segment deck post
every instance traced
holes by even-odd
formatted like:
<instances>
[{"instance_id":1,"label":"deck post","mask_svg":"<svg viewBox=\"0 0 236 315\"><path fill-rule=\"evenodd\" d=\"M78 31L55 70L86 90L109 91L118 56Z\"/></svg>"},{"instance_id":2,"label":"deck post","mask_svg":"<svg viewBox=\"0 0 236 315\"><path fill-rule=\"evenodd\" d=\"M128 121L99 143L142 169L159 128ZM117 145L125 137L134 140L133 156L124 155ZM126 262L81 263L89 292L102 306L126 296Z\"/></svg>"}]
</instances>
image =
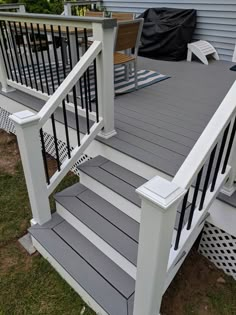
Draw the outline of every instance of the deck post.
<instances>
[{"instance_id":1,"label":"deck post","mask_svg":"<svg viewBox=\"0 0 236 315\"><path fill-rule=\"evenodd\" d=\"M21 13L25 13L26 12L25 7L25 5L23 4L19 4L19 10L17 10Z\"/></svg>"},{"instance_id":2,"label":"deck post","mask_svg":"<svg viewBox=\"0 0 236 315\"><path fill-rule=\"evenodd\" d=\"M98 97L99 115L103 118L104 122L104 128L99 135L104 138L108 139L116 134L114 123L114 65L113 61L114 45L114 25L112 22L110 27L105 27L100 23L93 23L93 36L94 40L102 41L102 50L101 54L97 58L97 62L96 66L97 70L97 79Z\"/></svg>"},{"instance_id":3,"label":"deck post","mask_svg":"<svg viewBox=\"0 0 236 315\"><path fill-rule=\"evenodd\" d=\"M67 16L71 16L72 15L71 4L72 3L64 3L64 15Z\"/></svg>"},{"instance_id":4,"label":"deck post","mask_svg":"<svg viewBox=\"0 0 236 315\"><path fill-rule=\"evenodd\" d=\"M172 238L177 211L177 207L186 192L186 190L179 187L174 183L158 176L152 179L137 189L137 193L142 197L141 216L138 256L137 272L134 305L134 315L159 315L166 277L168 262Z\"/></svg>"},{"instance_id":5,"label":"deck post","mask_svg":"<svg viewBox=\"0 0 236 315\"><path fill-rule=\"evenodd\" d=\"M28 192L32 211L33 215L33 222L41 225L50 220L51 218L51 214L46 183L43 161L41 150L41 146L38 127L39 117L30 111L26 110L24 111L15 113L9 117L14 123L16 129L16 133L24 171Z\"/></svg>"}]
</instances>

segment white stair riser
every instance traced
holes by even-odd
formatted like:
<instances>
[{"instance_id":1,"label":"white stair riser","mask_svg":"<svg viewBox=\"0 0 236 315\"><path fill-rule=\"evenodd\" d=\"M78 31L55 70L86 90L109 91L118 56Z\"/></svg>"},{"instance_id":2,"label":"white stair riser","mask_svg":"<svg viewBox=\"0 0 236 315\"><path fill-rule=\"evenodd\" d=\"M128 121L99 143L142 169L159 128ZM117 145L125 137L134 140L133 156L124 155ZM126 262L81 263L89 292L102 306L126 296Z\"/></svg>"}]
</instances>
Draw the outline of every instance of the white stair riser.
<instances>
[{"instance_id":1,"label":"white stair riser","mask_svg":"<svg viewBox=\"0 0 236 315\"><path fill-rule=\"evenodd\" d=\"M97 181L81 171L80 172L80 183L88 188L113 205L136 221L140 223L141 209L142 208L140 208L131 202L124 198L118 194Z\"/></svg>"},{"instance_id":2,"label":"white stair riser","mask_svg":"<svg viewBox=\"0 0 236 315\"><path fill-rule=\"evenodd\" d=\"M118 252L91 230L77 218L62 206L58 203L56 201L56 205L57 213L63 218L72 226L78 231L85 237L95 246L115 263L133 278L136 279L136 267Z\"/></svg>"},{"instance_id":3,"label":"white stair riser","mask_svg":"<svg viewBox=\"0 0 236 315\"><path fill-rule=\"evenodd\" d=\"M162 172L159 171L154 168L127 155L121 152L116 150L111 147L96 140L94 140L86 150L84 153L91 157L95 157L98 155L100 155L119 165L140 176L148 180L152 178L157 175L167 179L171 179L171 177Z\"/></svg>"}]
</instances>

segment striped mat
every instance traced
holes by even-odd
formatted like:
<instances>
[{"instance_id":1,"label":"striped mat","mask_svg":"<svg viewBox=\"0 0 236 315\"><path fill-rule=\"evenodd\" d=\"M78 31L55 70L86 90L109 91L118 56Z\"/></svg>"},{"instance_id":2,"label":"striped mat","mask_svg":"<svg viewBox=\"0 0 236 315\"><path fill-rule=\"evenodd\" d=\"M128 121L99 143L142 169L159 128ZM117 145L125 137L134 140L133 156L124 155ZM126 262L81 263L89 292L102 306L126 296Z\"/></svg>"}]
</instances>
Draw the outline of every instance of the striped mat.
<instances>
[{"instance_id":1,"label":"striped mat","mask_svg":"<svg viewBox=\"0 0 236 315\"><path fill-rule=\"evenodd\" d=\"M51 72L53 80L55 90L59 84L57 75L59 74L60 84L64 79L64 72L61 63L57 70L56 64L52 62L51 67L47 64L44 69L42 65L40 65L39 68L35 66L33 71L33 67L30 67L29 72L26 66L20 75L23 81L27 80L29 86L29 76L33 82L34 80L34 74L38 84L38 88L40 88L40 76L42 81L45 93L47 82L51 91L52 87ZM117 67L114 72L115 82L115 94L119 95L131 92L135 90L134 73L130 74L128 82L125 79L125 71L124 67ZM138 70L138 89L140 89L167 79L171 76L164 75L154 71L148 70ZM90 74L90 83L91 97L95 97L95 93L94 74L93 67L91 67L89 72ZM67 65L66 71L66 75L71 71ZM19 76L19 72L16 70L17 76ZM45 79L47 75L47 80ZM83 81L82 84L83 87Z\"/></svg>"},{"instance_id":2,"label":"striped mat","mask_svg":"<svg viewBox=\"0 0 236 315\"><path fill-rule=\"evenodd\" d=\"M124 94L127 93L131 92L135 90L135 88L134 71L130 76L128 81L125 80L125 72L124 67L120 67L115 69L115 91L116 95ZM140 89L159 82L167 79L171 77L170 76L164 75L154 71L148 70L139 70L137 74L138 76L138 89Z\"/></svg>"}]
</instances>

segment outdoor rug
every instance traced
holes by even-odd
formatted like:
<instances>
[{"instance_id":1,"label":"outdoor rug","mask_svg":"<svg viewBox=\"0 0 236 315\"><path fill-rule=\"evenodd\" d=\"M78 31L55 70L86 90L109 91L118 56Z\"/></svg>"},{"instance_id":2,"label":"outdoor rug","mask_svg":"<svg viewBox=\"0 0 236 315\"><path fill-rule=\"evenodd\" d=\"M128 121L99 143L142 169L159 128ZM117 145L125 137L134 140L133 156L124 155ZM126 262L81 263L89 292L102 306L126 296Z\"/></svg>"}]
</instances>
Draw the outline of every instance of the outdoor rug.
<instances>
[{"instance_id":1,"label":"outdoor rug","mask_svg":"<svg viewBox=\"0 0 236 315\"><path fill-rule=\"evenodd\" d=\"M115 94L118 95L127 93L131 92L135 90L135 86L134 73L129 77L129 81L125 81L125 74L124 67L120 67L115 69ZM138 73L138 89L140 89L159 82L167 79L171 77L170 76L164 75L154 71L148 70L139 70Z\"/></svg>"},{"instance_id":2,"label":"outdoor rug","mask_svg":"<svg viewBox=\"0 0 236 315\"><path fill-rule=\"evenodd\" d=\"M48 86L50 90L50 94L52 94L52 88L56 89L60 83L64 80L64 71L66 72L66 76L70 72L69 65L64 70L61 63L57 68L55 63L52 63L50 68L47 63L43 68L43 65L39 65L39 67L32 67L21 69L20 73L19 75L19 71L15 71L19 82L21 76L22 83L26 83L30 86L29 80L33 81L33 85L35 86L35 82L34 78L36 78L38 88L41 90L41 86L40 81L43 85L43 91L46 92ZM125 81L125 71L123 66L119 67L116 67L114 72L115 82L115 94L118 95L129 93L135 90L134 72L129 75L129 81ZM159 82L170 78L170 76L164 75L154 71L148 70L138 70L138 89L140 89ZM94 99L95 95L94 67L90 67L89 70L90 88L91 98ZM81 82L83 89L83 95L85 92L83 79L82 78Z\"/></svg>"}]
</instances>

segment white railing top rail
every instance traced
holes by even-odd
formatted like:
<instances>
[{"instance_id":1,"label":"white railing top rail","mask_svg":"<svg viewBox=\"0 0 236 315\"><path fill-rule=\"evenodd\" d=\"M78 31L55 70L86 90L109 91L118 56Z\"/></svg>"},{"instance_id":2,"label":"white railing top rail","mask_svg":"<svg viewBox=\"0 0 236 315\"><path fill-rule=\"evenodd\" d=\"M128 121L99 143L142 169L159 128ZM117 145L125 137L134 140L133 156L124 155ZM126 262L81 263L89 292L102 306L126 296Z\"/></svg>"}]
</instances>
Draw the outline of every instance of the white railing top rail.
<instances>
[{"instance_id":1,"label":"white railing top rail","mask_svg":"<svg viewBox=\"0 0 236 315\"><path fill-rule=\"evenodd\" d=\"M97 56L102 50L102 43L99 41L94 41L93 43L86 52L81 58L61 84L39 112L37 114L40 118L39 125L39 129L44 125L54 112L56 109L62 102L71 90L76 83L82 76Z\"/></svg>"},{"instance_id":2,"label":"white railing top rail","mask_svg":"<svg viewBox=\"0 0 236 315\"><path fill-rule=\"evenodd\" d=\"M32 23L43 24L58 25L72 27L77 27L86 28L91 27L93 23L101 24L104 29L114 28L117 24L116 20L111 18L97 17L72 16L54 15L44 14L22 13L0 12L0 20L3 20L15 22L21 22Z\"/></svg>"},{"instance_id":3,"label":"white railing top rail","mask_svg":"<svg viewBox=\"0 0 236 315\"><path fill-rule=\"evenodd\" d=\"M80 0L82 1L66 1L65 0L64 5L69 5L73 6L84 5L95 4L104 2L101 0L86 0L88 1L84 0Z\"/></svg>"},{"instance_id":4,"label":"white railing top rail","mask_svg":"<svg viewBox=\"0 0 236 315\"><path fill-rule=\"evenodd\" d=\"M236 112L236 80L227 94L219 107L213 116L198 140L184 162L175 176L173 182L179 186L185 189L189 188L193 181L196 177L212 151L216 145L222 133L225 129L232 119Z\"/></svg>"},{"instance_id":5,"label":"white railing top rail","mask_svg":"<svg viewBox=\"0 0 236 315\"><path fill-rule=\"evenodd\" d=\"M0 10L4 10L15 9L22 9L20 8L25 7L25 4L23 3L7 3L3 4L0 4Z\"/></svg>"}]
</instances>

